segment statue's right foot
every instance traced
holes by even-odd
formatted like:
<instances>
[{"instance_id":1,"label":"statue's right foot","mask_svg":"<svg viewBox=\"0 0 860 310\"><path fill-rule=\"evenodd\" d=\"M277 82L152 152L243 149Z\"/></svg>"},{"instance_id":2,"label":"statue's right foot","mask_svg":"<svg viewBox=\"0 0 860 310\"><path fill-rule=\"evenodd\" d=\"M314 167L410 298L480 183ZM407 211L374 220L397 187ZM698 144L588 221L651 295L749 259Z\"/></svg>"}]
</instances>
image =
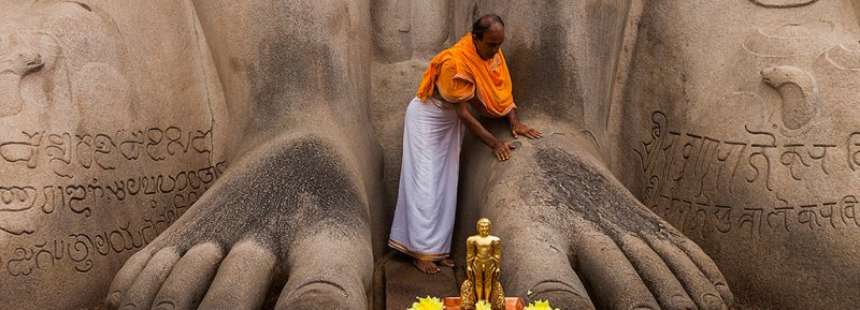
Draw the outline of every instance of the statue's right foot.
<instances>
[{"instance_id":1,"label":"statue's right foot","mask_svg":"<svg viewBox=\"0 0 860 310\"><path fill-rule=\"evenodd\" d=\"M110 309L256 309L264 305L268 296L278 296L276 309L365 309L372 270L372 257L365 201L340 157L322 139L306 138L297 140L277 142L254 151L230 170L184 215L149 245L131 257L114 278L106 303ZM276 284L286 279L285 287L279 292Z\"/></svg>"},{"instance_id":2,"label":"statue's right foot","mask_svg":"<svg viewBox=\"0 0 860 310\"><path fill-rule=\"evenodd\" d=\"M439 272L440 270L436 264L432 261L427 261L418 259L414 259L413 263L419 270L427 274L434 274Z\"/></svg>"}]
</instances>

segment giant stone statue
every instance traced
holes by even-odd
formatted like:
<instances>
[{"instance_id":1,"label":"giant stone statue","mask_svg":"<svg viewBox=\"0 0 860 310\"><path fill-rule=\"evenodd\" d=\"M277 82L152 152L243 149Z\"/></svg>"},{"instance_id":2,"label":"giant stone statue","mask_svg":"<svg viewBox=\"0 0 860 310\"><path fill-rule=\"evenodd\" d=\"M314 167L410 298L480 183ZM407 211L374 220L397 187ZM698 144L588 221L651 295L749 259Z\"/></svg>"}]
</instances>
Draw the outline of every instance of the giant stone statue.
<instances>
[{"instance_id":1,"label":"giant stone statue","mask_svg":"<svg viewBox=\"0 0 860 310\"><path fill-rule=\"evenodd\" d=\"M545 132L545 139L521 142L511 161L499 162L476 140L467 138L462 155L460 208L455 240L465 240L477 218L493 218L494 231L505 243L501 280L507 295L551 300L559 308L667 309L846 309L860 302L855 292L860 285L860 215L856 190L860 165L860 135L854 91L860 84L860 2L848 0L582 0L576 1L512 0L292 0L2 1L0 28L0 309L81 309L105 305L112 309L369 309L373 263L382 256L396 193L403 114L430 56L461 36L475 17L492 12L505 17L507 38L504 48L524 120ZM487 121L504 138L504 124Z\"/></svg>"}]
</instances>

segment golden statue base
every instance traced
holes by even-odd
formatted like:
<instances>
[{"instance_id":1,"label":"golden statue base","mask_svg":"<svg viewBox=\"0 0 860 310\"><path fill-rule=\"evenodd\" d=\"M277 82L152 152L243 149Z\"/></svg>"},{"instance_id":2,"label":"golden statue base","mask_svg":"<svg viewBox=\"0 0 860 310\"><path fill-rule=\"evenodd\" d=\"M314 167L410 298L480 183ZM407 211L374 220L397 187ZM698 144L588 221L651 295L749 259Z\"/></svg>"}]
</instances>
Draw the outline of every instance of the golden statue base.
<instances>
[{"instance_id":1,"label":"golden statue base","mask_svg":"<svg viewBox=\"0 0 860 310\"><path fill-rule=\"evenodd\" d=\"M505 310L521 310L525 308L525 303L522 298L506 297L505 300ZM446 297L443 301L446 310L461 310L461 301L460 297Z\"/></svg>"}]
</instances>

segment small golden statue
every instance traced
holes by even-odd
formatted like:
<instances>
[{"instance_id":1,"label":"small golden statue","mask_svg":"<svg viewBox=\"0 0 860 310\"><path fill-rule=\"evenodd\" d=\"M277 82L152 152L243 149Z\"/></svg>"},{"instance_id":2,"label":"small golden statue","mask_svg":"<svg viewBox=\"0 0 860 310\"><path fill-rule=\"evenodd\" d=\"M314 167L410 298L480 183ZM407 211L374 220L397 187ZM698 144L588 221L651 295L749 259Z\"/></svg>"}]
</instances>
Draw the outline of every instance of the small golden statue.
<instances>
[{"instance_id":1,"label":"small golden statue","mask_svg":"<svg viewBox=\"0 0 860 310\"><path fill-rule=\"evenodd\" d=\"M460 287L461 307L466 310L475 309L475 304L482 300L490 304L493 310L500 310L505 308L505 299L503 290L499 280L501 271L500 267L501 259L501 242L500 238L490 235L491 223L488 218L481 218L477 223L478 235L470 236L467 240L466 274L467 278Z\"/></svg>"}]
</instances>

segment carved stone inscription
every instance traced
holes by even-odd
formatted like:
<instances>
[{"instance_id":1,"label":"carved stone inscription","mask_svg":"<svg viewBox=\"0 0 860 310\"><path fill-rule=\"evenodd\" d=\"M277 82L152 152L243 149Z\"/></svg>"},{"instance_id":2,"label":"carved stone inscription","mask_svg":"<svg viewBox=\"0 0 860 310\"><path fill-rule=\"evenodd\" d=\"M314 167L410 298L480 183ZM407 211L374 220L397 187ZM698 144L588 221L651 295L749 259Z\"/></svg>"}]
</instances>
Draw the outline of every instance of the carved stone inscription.
<instances>
[{"instance_id":1,"label":"carved stone inscription","mask_svg":"<svg viewBox=\"0 0 860 310\"><path fill-rule=\"evenodd\" d=\"M856 208L860 192L848 192L827 196L818 195L817 199L793 199L789 197L817 197L813 195L793 195L792 191L801 191L807 184L841 178L860 169L860 131L829 141L799 141L795 138L785 138L776 133L744 126L744 138L727 139L694 132L683 132L671 129L666 114L658 111L651 114L652 127L651 136L633 149L639 159L641 171L648 180L643 199L645 204L687 233L705 235L714 233L755 235L793 232L801 230L813 231L860 229Z\"/></svg>"},{"instance_id":2,"label":"carved stone inscription","mask_svg":"<svg viewBox=\"0 0 860 310\"><path fill-rule=\"evenodd\" d=\"M158 162L189 153L212 154L211 130L183 131L180 127L171 126L164 128L149 128L129 131L121 130L113 133L73 134L68 132L54 133L42 131L31 132L23 131L19 138L6 141L0 140L0 165L7 164L23 165L34 170L45 166L58 176L71 179L71 171L95 169L106 170L114 170L121 161L138 161L145 158Z\"/></svg>"},{"instance_id":3,"label":"carved stone inscription","mask_svg":"<svg viewBox=\"0 0 860 310\"><path fill-rule=\"evenodd\" d=\"M87 273L97 269L99 262L108 262L111 255L130 254L146 245L173 222L198 199L226 169L226 162L210 163L213 151L211 130L188 130L175 126L93 133L38 131L23 131L11 138L0 139L0 171L20 174L21 178L5 178L0 184L0 239L9 240L0 251L0 278L23 279L47 272L66 272Z\"/></svg>"},{"instance_id":4,"label":"carved stone inscription","mask_svg":"<svg viewBox=\"0 0 860 310\"><path fill-rule=\"evenodd\" d=\"M7 258L0 269L15 277L27 276L37 270L48 270L58 264L69 264L78 272L89 272L93 267L93 257L97 255L104 256L138 250L151 241L180 215L210 186L226 167L224 162L212 166L165 175L135 177L109 182L103 185L94 180L92 184L50 187L42 192L45 198L36 197L30 201L41 201L31 207L38 207L44 214L51 214L62 208L84 217L90 217L95 212L89 207L99 205L98 200L113 202L117 208L141 208L148 212L138 219L128 219L112 229L102 231L70 233L63 238L35 241L29 246L18 247L0 256ZM138 206L123 206L126 200L137 196L142 197L146 204ZM81 208L75 208L72 204L74 200Z\"/></svg>"}]
</instances>

